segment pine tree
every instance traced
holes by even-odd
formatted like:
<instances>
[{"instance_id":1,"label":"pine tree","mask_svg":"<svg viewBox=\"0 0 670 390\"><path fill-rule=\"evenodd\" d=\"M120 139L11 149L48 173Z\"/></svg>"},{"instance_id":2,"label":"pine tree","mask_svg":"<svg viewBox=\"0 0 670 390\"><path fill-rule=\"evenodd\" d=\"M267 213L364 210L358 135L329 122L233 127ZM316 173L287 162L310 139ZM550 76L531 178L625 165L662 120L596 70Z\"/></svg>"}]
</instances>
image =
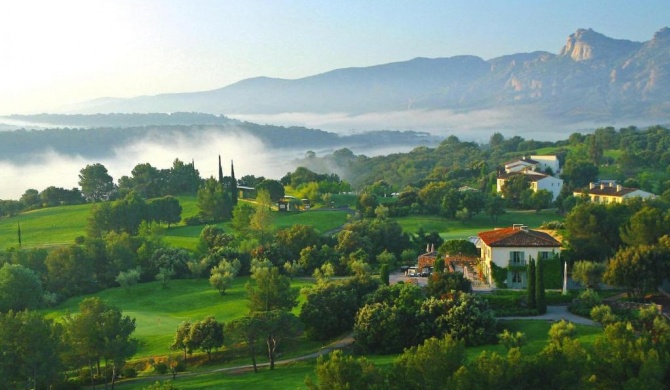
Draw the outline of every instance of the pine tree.
<instances>
[{"instance_id":1,"label":"pine tree","mask_svg":"<svg viewBox=\"0 0 670 390\"><path fill-rule=\"evenodd\" d=\"M527 288L528 308L533 309L537 308L536 295L536 265L535 260L531 258L528 263L527 276Z\"/></svg>"},{"instance_id":2,"label":"pine tree","mask_svg":"<svg viewBox=\"0 0 670 390\"><path fill-rule=\"evenodd\" d=\"M546 313L546 304L544 284L544 280L543 269L544 267L542 259L538 259L536 267L535 288L535 296L536 306L540 315Z\"/></svg>"}]
</instances>

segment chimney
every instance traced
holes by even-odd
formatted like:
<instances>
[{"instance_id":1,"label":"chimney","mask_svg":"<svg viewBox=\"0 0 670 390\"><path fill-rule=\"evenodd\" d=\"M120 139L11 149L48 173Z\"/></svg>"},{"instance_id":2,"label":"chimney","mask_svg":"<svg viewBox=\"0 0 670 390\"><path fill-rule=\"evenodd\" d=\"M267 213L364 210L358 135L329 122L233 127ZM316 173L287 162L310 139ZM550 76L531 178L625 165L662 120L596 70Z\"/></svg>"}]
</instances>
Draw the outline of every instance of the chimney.
<instances>
[{"instance_id":1,"label":"chimney","mask_svg":"<svg viewBox=\"0 0 670 390\"><path fill-rule=\"evenodd\" d=\"M617 183L616 190L618 192L622 191L623 187L622 185L618 184Z\"/></svg>"},{"instance_id":2,"label":"chimney","mask_svg":"<svg viewBox=\"0 0 670 390\"><path fill-rule=\"evenodd\" d=\"M431 244L431 253L434 252L434 244Z\"/></svg>"},{"instance_id":3,"label":"chimney","mask_svg":"<svg viewBox=\"0 0 670 390\"><path fill-rule=\"evenodd\" d=\"M426 253L429 253L430 249L429 251L430 247L430 244L427 244L426 249Z\"/></svg>"},{"instance_id":4,"label":"chimney","mask_svg":"<svg viewBox=\"0 0 670 390\"><path fill-rule=\"evenodd\" d=\"M600 183L600 189L603 190L605 189L605 183Z\"/></svg>"},{"instance_id":5,"label":"chimney","mask_svg":"<svg viewBox=\"0 0 670 390\"><path fill-rule=\"evenodd\" d=\"M528 232L528 226L524 225L523 224L520 228L520 230L527 232Z\"/></svg>"},{"instance_id":6,"label":"chimney","mask_svg":"<svg viewBox=\"0 0 670 390\"><path fill-rule=\"evenodd\" d=\"M589 189L594 189L596 185L595 183L591 182L589 184Z\"/></svg>"}]
</instances>

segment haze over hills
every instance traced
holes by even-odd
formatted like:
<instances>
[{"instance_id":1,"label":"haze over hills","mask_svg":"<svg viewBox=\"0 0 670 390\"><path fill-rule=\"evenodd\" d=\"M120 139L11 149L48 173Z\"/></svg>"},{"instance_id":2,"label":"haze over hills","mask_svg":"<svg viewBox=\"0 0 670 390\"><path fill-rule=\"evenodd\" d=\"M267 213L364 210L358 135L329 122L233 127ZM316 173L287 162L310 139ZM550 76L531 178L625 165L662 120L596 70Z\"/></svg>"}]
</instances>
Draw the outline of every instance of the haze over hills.
<instances>
[{"instance_id":1,"label":"haze over hills","mask_svg":"<svg viewBox=\"0 0 670 390\"><path fill-rule=\"evenodd\" d=\"M590 126L667 123L670 119L670 27L658 31L649 41L641 42L609 38L590 29L580 29L570 35L558 54L546 52L521 53L485 60L475 56L460 56L445 58L417 58L407 61L360 68L345 68L294 80L260 77L244 80L226 87L209 91L145 96L127 99L97 99L65 110L70 113L147 112L166 112L187 111L223 114L264 123L307 125L331 130L327 125L339 121L343 127L360 130L387 129L434 130L439 127L456 129L460 126L483 129L496 129L518 126L564 129L568 131ZM386 119L386 123L370 119L370 115Z\"/></svg>"}]
</instances>

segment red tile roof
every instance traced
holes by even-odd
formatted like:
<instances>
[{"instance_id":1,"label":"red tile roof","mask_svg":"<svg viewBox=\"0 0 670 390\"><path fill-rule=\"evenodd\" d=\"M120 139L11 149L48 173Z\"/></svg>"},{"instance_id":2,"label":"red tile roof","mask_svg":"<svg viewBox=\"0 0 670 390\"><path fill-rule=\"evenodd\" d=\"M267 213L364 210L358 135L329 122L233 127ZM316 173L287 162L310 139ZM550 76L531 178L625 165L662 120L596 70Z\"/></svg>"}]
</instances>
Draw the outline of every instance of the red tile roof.
<instances>
[{"instance_id":1,"label":"red tile roof","mask_svg":"<svg viewBox=\"0 0 670 390\"><path fill-rule=\"evenodd\" d=\"M482 232L477 234L485 244L492 247L560 247L561 243L547 233L539 231L516 227L511 227Z\"/></svg>"}]
</instances>

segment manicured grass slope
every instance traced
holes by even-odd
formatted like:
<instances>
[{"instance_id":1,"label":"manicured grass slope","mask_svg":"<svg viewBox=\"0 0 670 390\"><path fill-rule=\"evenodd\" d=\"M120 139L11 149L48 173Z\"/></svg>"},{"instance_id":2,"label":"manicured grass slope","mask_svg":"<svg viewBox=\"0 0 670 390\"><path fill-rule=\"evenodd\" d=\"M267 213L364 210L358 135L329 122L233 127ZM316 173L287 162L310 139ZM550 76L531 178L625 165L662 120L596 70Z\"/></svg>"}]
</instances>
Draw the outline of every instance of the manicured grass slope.
<instances>
[{"instance_id":1,"label":"manicured grass slope","mask_svg":"<svg viewBox=\"0 0 670 390\"><path fill-rule=\"evenodd\" d=\"M91 204L67 206L54 207L30 211L14 217L0 219L0 248L18 247L18 225L20 222L22 243L22 247L26 248L61 245L73 243L76 237L85 235L85 230L90 211Z\"/></svg>"},{"instance_id":2,"label":"manicured grass slope","mask_svg":"<svg viewBox=\"0 0 670 390\"><path fill-rule=\"evenodd\" d=\"M262 367L257 375L248 370L244 373L236 372L221 372L205 374L191 377L182 376L177 378L173 383L183 390L224 389L283 389L304 388L304 380L306 376L310 376L314 382L316 378L314 372L315 360L307 361L278 366L274 372ZM524 355L534 355L540 352L546 345L548 341L548 333L552 323L547 321L531 320L511 320L500 323L511 332L521 331L527 335L527 344L521 348ZM601 328L580 325L576 325L578 339L587 349L591 347L597 336L603 332ZM502 345L487 345L467 349L468 359L474 359L484 351L497 353L503 357L508 353ZM389 369L398 355L369 355L365 357L379 367ZM120 384L119 388L130 390L142 389L150 383L145 381L136 381ZM170 376L165 376L163 380L168 380Z\"/></svg>"},{"instance_id":3,"label":"manicured grass slope","mask_svg":"<svg viewBox=\"0 0 670 390\"><path fill-rule=\"evenodd\" d=\"M245 285L248 277L238 277L223 296L213 289L205 279L172 280L166 289L157 282L139 284L127 291L121 288L111 288L95 294L106 302L120 308L124 314L136 319L136 330L133 336L141 342L136 357L144 356L165 355L172 352L168 349L178 325L185 320L200 320L209 315L215 316L217 320L226 323L234 319L242 317L248 313ZM44 311L47 316L58 320L67 313L76 314L79 303L88 296L69 299L52 310ZM292 284L295 288L313 285L311 280L295 279ZM300 310L296 309L294 313L298 314Z\"/></svg>"},{"instance_id":4,"label":"manicured grass slope","mask_svg":"<svg viewBox=\"0 0 670 390\"><path fill-rule=\"evenodd\" d=\"M18 225L20 222L22 243L23 248L58 246L74 243L76 237L85 235L91 206L90 204L71 206L63 206L34 210L15 217L0 219L0 249L6 249L12 247L18 247ZM274 224L275 228L283 228L298 224L310 225L322 232L327 232L340 226L347 221L347 212L340 210L320 210L307 212L276 213ZM203 226L190 226L180 223L165 230L165 239L168 244L186 249L193 250L197 247L199 235ZM197 211L197 203L194 197L178 197L183 208L182 217L186 218L194 215ZM233 232L229 222L218 224L228 232Z\"/></svg>"}]
</instances>

